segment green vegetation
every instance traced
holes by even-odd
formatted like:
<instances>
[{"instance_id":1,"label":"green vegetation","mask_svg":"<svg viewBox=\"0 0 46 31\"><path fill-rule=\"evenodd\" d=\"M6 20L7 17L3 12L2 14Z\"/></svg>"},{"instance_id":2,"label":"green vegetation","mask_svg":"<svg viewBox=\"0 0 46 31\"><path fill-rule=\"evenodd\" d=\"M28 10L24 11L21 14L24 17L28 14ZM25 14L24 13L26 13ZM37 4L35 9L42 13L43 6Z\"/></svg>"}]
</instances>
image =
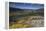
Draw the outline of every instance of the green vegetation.
<instances>
[{"instance_id":1,"label":"green vegetation","mask_svg":"<svg viewBox=\"0 0 46 31\"><path fill-rule=\"evenodd\" d=\"M28 16L37 16L37 15L41 15L42 14L43 15L43 13L34 13L33 11L32 13L30 12L31 13L25 14L23 13L22 15L17 15L13 13L13 14L12 13L10 15L12 19L14 19L15 22L14 23L11 22L11 23L9 23L9 28L28 28L28 27L32 27L32 25L31 24L30 25L25 23L27 21L29 21L28 19ZM38 18L33 18L34 20ZM31 21L31 20L30 21Z\"/></svg>"},{"instance_id":2,"label":"green vegetation","mask_svg":"<svg viewBox=\"0 0 46 31\"><path fill-rule=\"evenodd\" d=\"M11 28L24 28L33 27L31 25L25 24L14 24L9 27Z\"/></svg>"}]
</instances>

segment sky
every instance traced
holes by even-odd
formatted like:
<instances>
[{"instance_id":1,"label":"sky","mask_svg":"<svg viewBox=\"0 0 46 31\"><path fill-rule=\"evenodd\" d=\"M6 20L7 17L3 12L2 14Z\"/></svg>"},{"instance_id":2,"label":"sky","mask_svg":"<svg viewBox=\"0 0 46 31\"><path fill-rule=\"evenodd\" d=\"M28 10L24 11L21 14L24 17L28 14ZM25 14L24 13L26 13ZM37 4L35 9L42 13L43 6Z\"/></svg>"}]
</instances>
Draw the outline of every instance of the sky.
<instances>
[{"instance_id":1,"label":"sky","mask_svg":"<svg viewBox=\"0 0 46 31\"><path fill-rule=\"evenodd\" d=\"M44 5L43 4L39 4L27 3L19 3L11 2L10 4L9 2L9 7L17 8L24 9L39 9L44 7Z\"/></svg>"}]
</instances>

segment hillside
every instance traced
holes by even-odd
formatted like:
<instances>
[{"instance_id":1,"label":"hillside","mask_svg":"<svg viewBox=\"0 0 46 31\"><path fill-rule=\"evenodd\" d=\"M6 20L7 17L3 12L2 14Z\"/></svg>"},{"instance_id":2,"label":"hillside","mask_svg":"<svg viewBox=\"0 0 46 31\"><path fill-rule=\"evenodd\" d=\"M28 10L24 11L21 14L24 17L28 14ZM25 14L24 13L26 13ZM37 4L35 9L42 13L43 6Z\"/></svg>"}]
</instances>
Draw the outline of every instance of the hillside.
<instances>
[{"instance_id":1,"label":"hillside","mask_svg":"<svg viewBox=\"0 0 46 31\"><path fill-rule=\"evenodd\" d=\"M14 8L10 8L9 15L9 27L12 28L23 28L36 27L43 27L44 23L43 25L44 21L44 9L43 8L41 9L36 10L30 9L22 9Z\"/></svg>"}]
</instances>

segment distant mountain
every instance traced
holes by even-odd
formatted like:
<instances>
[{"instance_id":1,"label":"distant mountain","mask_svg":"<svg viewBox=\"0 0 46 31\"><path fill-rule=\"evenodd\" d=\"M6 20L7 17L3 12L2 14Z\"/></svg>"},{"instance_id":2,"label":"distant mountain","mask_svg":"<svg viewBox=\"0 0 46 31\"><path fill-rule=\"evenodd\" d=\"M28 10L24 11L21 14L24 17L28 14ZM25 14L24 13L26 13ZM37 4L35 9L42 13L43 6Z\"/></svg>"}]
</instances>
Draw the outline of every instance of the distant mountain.
<instances>
[{"instance_id":1,"label":"distant mountain","mask_svg":"<svg viewBox=\"0 0 46 31\"><path fill-rule=\"evenodd\" d=\"M23 9L15 8L9 7L9 11L13 13L15 12L17 16L18 15L23 15L27 14L32 13L44 14L44 8L36 9L38 10L30 9Z\"/></svg>"},{"instance_id":2,"label":"distant mountain","mask_svg":"<svg viewBox=\"0 0 46 31\"><path fill-rule=\"evenodd\" d=\"M32 9L23 9L15 8L9 7L9 12L15 13L14 12L18 15L25 14L27 14L32 12Z\"/></svg>"},{"instance_id":3,"label":"distant mountain","mask_svg":"<svg viewBox=\"0 0 46 31\"><path fill-rule=\"evenodd\" d=\"M16 8L9 7L9 11L12 12L23 11L22 9Z\"/></svg>"},{"instance_id":4,"label":"distant mountain","mask_svg":"<svg viewBox=\"0 0 46 31\"><path fill-rule=\"evenodd\" d=\"M21 11L26 12L32 12L33 9L23 9L15 8L9 7L9 11L12 12L23 12Z\"/></svg>"},{"instance_id":5,"label":"distant mountain","mask_svg":"<svg viewBox=\"0 0 46 31\"><path fill-rule=\"evenodd\" d=\"M9 7L9 11L13 12L22 11L26 12L30 12L34 11L35 12L39 12L44 11L44 8L36 9L38 10L30 9L25 9L15 8Z\"/></svg>"},{"instance_id":6,"label":"distant mountain","mask_svg":"<svg viewBox=\"0 0 46 31\"><path fill-rule=\"evenodd\" d=\"M42 16L44 16L44 8L43 8L36 10L36 13Z\"/></svg>"}]
</instances>

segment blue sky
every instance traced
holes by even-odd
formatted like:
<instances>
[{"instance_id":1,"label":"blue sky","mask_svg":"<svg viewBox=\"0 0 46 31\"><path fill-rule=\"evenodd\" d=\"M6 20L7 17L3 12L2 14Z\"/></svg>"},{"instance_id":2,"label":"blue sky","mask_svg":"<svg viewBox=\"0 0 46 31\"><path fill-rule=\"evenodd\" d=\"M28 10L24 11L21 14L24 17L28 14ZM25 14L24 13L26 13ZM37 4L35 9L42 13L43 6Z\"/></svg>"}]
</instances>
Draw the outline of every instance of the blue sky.
<instances>
[{"instance_id":1,"label":"blue sky","mask_svg":"<svg viewBox=\"0 0 46 31\"><path fill-rule=\"evenodd\" d=\"M9 3L10 7L16 8L25 9L39 9L44 7L44 5L42 4L37 4L25 3L10 3L10 5Z\"/></svg>"}]
</instances>

